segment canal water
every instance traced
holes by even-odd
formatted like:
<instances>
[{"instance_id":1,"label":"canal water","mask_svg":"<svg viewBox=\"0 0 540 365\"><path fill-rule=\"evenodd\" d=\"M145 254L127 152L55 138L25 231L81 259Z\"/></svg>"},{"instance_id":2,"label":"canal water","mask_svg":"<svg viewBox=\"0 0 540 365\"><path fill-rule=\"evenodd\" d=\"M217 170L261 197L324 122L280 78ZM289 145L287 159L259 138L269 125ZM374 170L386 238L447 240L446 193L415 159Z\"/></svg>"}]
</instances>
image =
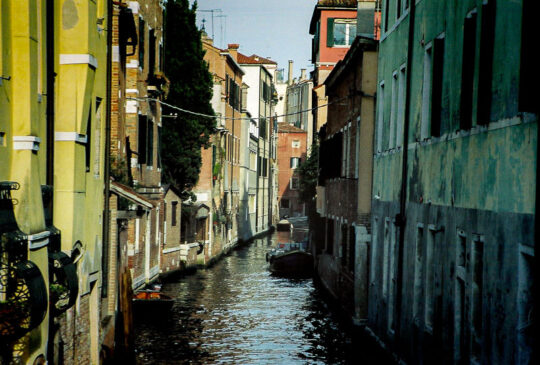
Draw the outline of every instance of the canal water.
<instances>
[{"instance_id":1,"label":"canal water","mask_svg":"<svg viewBox=\"0 0 540 365\"><path fill-rule=\"evenodd\" d=\"M390 363L387 356L368 338L348 326L346 321L340 318L336 309L328 305L320 288L310 279L292 279L280 278L270 275L265 258L266 253L279 239L275 233L235 250L212 267L164 284L162 291L176 300L170 313L164 316L149 316L135 319L137 364L383 364Z\"/></svg>"}]
</instances>

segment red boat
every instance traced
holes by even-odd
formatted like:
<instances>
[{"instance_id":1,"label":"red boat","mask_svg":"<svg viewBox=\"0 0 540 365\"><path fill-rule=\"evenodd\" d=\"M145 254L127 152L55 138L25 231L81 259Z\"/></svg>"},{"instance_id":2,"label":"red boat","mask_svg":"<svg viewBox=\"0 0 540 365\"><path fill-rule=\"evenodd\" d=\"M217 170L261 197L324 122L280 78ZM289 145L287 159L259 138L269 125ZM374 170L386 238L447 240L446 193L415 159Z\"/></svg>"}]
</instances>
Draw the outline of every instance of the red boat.
<instances>
[{"instance_id":1,"label":"red boat","mask_svg":"<svg viewBox=\"0 0 540 365\"><path fill-rule=\"evenodd\" d=\"M144 290L135 294L133 301L134 310L139 313L150 314L154 314L167 313L172 307L174 303L174 299L158 291L152 290Z\"/></svg>"}]
</instances>

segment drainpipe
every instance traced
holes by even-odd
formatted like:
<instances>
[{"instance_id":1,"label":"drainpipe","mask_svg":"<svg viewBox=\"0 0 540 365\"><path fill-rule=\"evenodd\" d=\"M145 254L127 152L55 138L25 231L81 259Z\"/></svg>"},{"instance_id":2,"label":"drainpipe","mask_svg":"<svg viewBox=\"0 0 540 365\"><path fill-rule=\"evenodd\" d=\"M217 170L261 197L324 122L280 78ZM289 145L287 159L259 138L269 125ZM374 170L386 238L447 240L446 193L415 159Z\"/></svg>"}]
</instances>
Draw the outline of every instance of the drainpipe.
<instances>
[{"instance_id":1,"label":"drainpipe","mask_svg":"<svg viewBox=\"0 0 540 365\"><path fill-rule=\"evenodd\" d=\"M106 86L106 101L105 134L105 150L104 173L104 202L103 225L102 240L103 238L102 265L102 297L107 297L108 287L108 282L107 278L109 271L109 254L110 198L110 162L109 158L110 150L111 118L111 101L112 79L112 39L113 17L113 2L108 0L107 11L107 55Z\"/></svg>"},{"instance_id":2,"label":"drainpipe","mask_svg":"<svg viewBox=\"0 0 540 365\"><path fill-rule=\"evenodd\" d=\"M55 126L54 119L55 109L54 111L55 89L55 62L54 33L55 29L54 24L54 0L48 0L46 3L46 43L47 47L46 54L46 108L46 184L53 187L54 181L54 132ZM48 321L49 326L48 331L47 358L48 362L54 363L54 348L55 343L54 338L57 331L58 327L55 323L53 315L49 314ZM51 221L54 208L50 209L51 215Z\"/></svg>"},{"instance_id":3,"label":"drainpipe","mask_svg":"<svg viewBox=\"0 0 540 365\"><path fill-rule=\"evenodd\" d=\"M47 152L46 157L46 184L52 186L54 183L54 131L55 125L54 120L55 112L54 108L55 98L55 55L54 18L54 0L49 0L46 4L46 21L47 27L46 42L47 46L46 55L47 74L46 79L46 87L47 99L46 104L47 124L46 128L47 128L46 136L47 140L46 145Z\"/></svg>"},{"instance_id":4,"label":"drainpipe","mask_svg":"<svg viewBox=\"0 0 540 365\"><path fill-rule=\"evenodd\" d=\"M396 224L400 227L399 231L398 254L398 267L396 305L396 343L399 343L401 332L401 311L403 292L402 294L404 280L403 275L403 265L405 238L406 217L405 219L407 196L407 182L408 143L408 139L410 119L411 92L411 82L413 59L414 35L415 11L415 1L410 1L409 20L408 44L407 57L407 69L405 111L404 125L403 132L401 185L400 196L400 209L399 213L396 217Z\"/></svg>"}]
</instances>

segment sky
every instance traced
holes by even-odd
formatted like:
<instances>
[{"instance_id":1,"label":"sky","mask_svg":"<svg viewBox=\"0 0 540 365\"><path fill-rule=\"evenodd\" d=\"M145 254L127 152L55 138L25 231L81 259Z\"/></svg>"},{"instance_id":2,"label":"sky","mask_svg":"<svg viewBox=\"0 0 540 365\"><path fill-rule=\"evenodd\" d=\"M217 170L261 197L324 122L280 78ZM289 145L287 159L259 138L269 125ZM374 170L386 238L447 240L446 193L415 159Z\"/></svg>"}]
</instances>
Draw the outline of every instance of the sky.
<instances>
[{"instance_id":1,"label":"sky","mask_svg":"<svg viewBox=\"0 0 540 365\"><path fill-rule=\"evenodd\" d=\"M201 27L203 18L207 34L212 38L212 14L209 10L213 10L213 32L214 44L220 48L226 48L228 43L236 43L240 45L239 52L248 55L256 54L263 57L270 58L278 63L278 68L284 68L286 78L289 59L294 61L294 77L300 77L300 68L306 68L308 73L312 70L311 59L311 36L309 32L309 23L317 0L198 0L197 25Z\"/></svg>"}]
</instances>

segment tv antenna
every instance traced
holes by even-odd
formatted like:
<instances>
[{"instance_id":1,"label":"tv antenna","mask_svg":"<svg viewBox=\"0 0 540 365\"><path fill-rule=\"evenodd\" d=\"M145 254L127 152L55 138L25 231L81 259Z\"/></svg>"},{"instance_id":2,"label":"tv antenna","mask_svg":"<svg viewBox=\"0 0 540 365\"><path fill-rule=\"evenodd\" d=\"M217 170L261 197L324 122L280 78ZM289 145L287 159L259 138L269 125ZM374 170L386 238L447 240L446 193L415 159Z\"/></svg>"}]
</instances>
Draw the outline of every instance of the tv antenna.
<instances>
[{"instance_id":1,"label":"tv antenna","mask_svg":"<svg viewBox=\"0 0 540 365\"><path fill-rule=\"evenodd\" d=\"M211 18L212 18L211 22L212 28L212 39L214 39L214 13L222 13L222 10L220 9L209 9L207 10L197 10L200 12L207 12L211 13ZM203 24L204 26L204 23Z\"/></svg>"}]
</instances>

